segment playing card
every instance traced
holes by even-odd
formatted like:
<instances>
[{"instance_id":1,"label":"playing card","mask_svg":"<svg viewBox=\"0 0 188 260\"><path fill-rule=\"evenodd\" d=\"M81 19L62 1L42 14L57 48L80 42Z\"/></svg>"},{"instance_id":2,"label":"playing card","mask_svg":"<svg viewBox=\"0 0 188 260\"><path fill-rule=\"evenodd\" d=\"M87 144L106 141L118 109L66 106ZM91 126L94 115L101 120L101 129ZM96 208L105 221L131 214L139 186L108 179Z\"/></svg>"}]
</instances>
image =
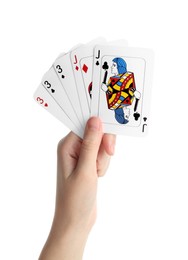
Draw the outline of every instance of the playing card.
<instances>
[{"instance_id":1,"label":"playing card","mask_svg":"<svg viewBox=\"0 0 188 260\"><path fill-rule=\"evenodd\" d=\"M77 89L77 93L78 93L84 121L85 122L87 121L90 115L90 108L91 96L92 84L93 62L93 54L94 48L97 44L101 44L106 42L103 38L98 38L72 51L70 55L71 62L72 68L74 75Z\"/></svg>"},{"instance_id":2,"label":"playing card","mask_svg":"<svg viewBox=\"0 0 188 260\"><path fill-rule=\"evenodd\" d=\"M40 86L39 86L34 94L34 98L37 103L42 107L44 108L55 117L63 123L71 130L80 137L82 138L83 136L83 132L82 130L77 128L77 127L69 118L59 105L58 105L54 99L50 94L41 83Z\"/></svg>"},{"instance_id":3,"label":"playing card","mask_svg":"<svg viewBox=\"0 0 188 260\"><path fill-rule=\"evenodd\" d=\"M56 70L55 72L53 65L47 73L46 72L42 79L42 85L44 86L51 96L57 103L61 108L63 111L69 118L77 127L78 129L82 128L82 127L77 116L77 115L74 110L73 107L69 101L69 99L58 77L57 78Z\"/></svg>"},{"instance_id":4,"label":"playing card","mask_svg":"<svg viewBox=\"0 0 188 260\"><path fill-rule=\"evenodd\" d=\"M109 133L131 135L143 135L147 133L149 120L149 108L151 89L151 82L153 58L153 54L151 50L134 48L106 46L99 45L95 47L94 58L93 87L92 92L91 115L99 116L103 122L104 132Z\"/></svg>"},{"instance_id":5,"label":"playing card","mask_svg":"<svg viewBox=\"0 0 188 260\"><path fill-rule=\"evenodd\" d=\"M82 111L80 104L79 96L77 92L77 89L71 64L70 59L70 51L63 56L57 59L56 60L53 65L53 67L56 73L56 76L59 78L61 85L65 92L69 100L70 105L71 103L72 108L77 116L80 125L84 126L84 123Z\"/></svg>"},{"instance_id":6,"label":"playing card","mask_svg":"<svg viewBox=\"0 0 188 260\"><path fill-rule=\"evenodd\" d=\"M122 39L118 40L114 40L107 43L108 46L125 47L128 47L128 43L125 39Z\"/></svg>"},{"instance_id":7,"label":"playing card","mask_svg":"<svg viewBox=\"0 0 188 260\"><path fill-rule=\"evenodd\" d=\"M84 122L86 122L90 115L90 101L91 97L92 79L93 58L93 46L84 46L80 48L71 52L71 56L72 70L73 70L78 94L82 111Z\"/></svg>"}]
</instances>

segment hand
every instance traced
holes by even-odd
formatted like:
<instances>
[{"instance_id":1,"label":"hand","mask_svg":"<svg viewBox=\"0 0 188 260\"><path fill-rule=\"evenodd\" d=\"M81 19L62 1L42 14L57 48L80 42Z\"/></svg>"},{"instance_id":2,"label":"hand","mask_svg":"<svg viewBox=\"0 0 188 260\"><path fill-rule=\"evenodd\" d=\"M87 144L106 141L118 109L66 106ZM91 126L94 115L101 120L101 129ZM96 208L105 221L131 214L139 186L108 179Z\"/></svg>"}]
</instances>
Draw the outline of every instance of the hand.
<instances>
[{"instance_id":1,"label":"hand","mask_svg":"<svg viewBox=\"0 0 188 260\"><path fill-rule=\"evenodd\" d=\"M99 176L103 176L105 173L109 163L110 157L113 153L113 148L115 140L113 136L107 135L103 136L101 121L97 118L93 118L88 121L88 123L86 127L84 139L78 138L75 134L71 133L59 143L58 150L58 177L59 179L57 189L56 214L59 214L63 211L62 219L66 224L83 229L87 227L90 229L95 219L96 201L97 181Z\"/></svg>"},{"instance_id":2,"label":"hand","mask_svg":"<svg viewBox=\"0 0 188 260\"><path fill-rule=\"evenodd\" d=\"M103 135L101 121L97 118L91 118L87 123L83 140L81 139L71 132L65 138L61 140L58 146L57 179L56 206L54 219L49 237L43 250L40 257L40 260L63 259L73 260L82 259L83 252L87 237L96 219L96 199L98 176L104 176L109 164L110 157L114 152L115 140L115 136L106 134Z\"/></svg>"}]
</instances>

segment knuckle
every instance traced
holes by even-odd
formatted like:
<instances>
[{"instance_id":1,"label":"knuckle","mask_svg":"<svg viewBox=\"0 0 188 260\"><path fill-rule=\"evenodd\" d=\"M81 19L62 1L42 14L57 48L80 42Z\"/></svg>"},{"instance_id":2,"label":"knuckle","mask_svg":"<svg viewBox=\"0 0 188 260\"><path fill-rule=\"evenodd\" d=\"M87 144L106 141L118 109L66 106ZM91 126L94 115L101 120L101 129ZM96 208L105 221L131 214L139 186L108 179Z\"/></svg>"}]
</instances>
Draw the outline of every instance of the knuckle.
<instances>
[{"instance_id":1,"label":"knuckle","mask_svg":"<svg viewBox=\"0 0 188 260\"><path fill-rule=\"evenodd\" d=\"M62 139L58 142L57 149L57 153L61 155L62 154L64 154L67 149L67 146L65 141L64 138Z\"/></svg>"},{"instance_id":2,"label":"knuckle","mask_svg":"<svg viewBox=\"0 0 188 260\"><path fill-rule=\"evenodd\" d=\"M94 140L90 139L84 139L82 143L82 148L85 150L90 151L96 148L97 144L98 143Z\"/></svg>"},{"instance_id":3,"label":"knuckle","mask_svg":"<svg viewBox=\"0 0 188 260\"><path fill-rule=\"evenodd\" d=\"M61 150L62 147L64 142L64 139L62 139L58 142L57 147L58 152L60 150Z\"/></svg>"},{"instance_id":4,"label":"knuckle","mask_svg":"<svg viewBox=\"0 0 188 260\"><path fill-rule=\"evenodd\" d=\"M72 138L71 133L68 134L68 135L61 139L58 143L57 148L57 152L60 153L67 151L69 148L70 150L70 148L72 141L71 142Z\"/></svg>"}]
</instances>

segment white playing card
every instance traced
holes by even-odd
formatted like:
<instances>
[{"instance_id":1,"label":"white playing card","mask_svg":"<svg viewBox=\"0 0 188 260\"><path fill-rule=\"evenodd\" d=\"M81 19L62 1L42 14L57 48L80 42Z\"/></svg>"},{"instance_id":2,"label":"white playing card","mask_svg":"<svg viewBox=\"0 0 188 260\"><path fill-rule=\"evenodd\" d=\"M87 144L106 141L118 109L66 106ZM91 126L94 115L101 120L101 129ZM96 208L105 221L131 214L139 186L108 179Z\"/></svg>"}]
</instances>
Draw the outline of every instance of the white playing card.
<instances>
[{"instance_id":1,"label":"white playing card","mask_svg":"<svg viewBox=\"0 0 188 260\"><path fill-rule=\"evenodd\" d=\"M93 82L91 111L91 115L99 116L103 122L104 128L104 132L109 133L131 135L144 135L147 133L149 120L149 108L151 89L151 83L153 59L153 53L151 50L134 48L106 46L99 45L95 47L94 60Z\"/></svg>"},{"instance_id":2,"label":"white playing card","mask_svg":"<svg viewBox=\"0 0 188 260\"><path fill-rule=\"evenodd\" d=\"M44 108L55 117L63 123L71 130L80 137L82 138L83 136L83 132L82 130L77 128L77 127L69 118L64 112L45 88L41 83L40 85L37 89L34 94L34 98L37 103Z\"/></svg>"},{"instance_id":3,"label":"white playing card","mask_svg":"<svg viewBox=\"0 0 188 260\"><path fill-rule=\"evenodd\" d=\"M63 88L66 93L73 110L74 110L75 114L76 114L80 124L84 127L82 111L81 109L79 97L78 95L75 81L70 60L70 51L63 56L58 59L54 62L53 67L56 72L56 74L60 81Z\"/></svg>"},{"instance_id":4,"label":"white playing card","mask_svg":"<svg viewBox=\"0 0 188 260\"><path fill-rule=\"evenodd\" d=\"M76 46L71 47L71 48L68 52L70 52L75 49L80 47L84 44L79 43L79 44L74 45ZM56 60L60 58L66 54L67 52L63 52L61 53L57 56Z\"/></svg>"},{"instance_id":5,"label":"white playing card","mask_svg":"<svg viewBox=\"0 0 188 260\"><path fill-rule=\"evenodd\" d=\"M56 60L65 55L67 53L63 52L61 53L60 53L56 59Z\"/></svg>"},{"instance_id":6,"label":"white playing card","mask_svg":"<svg viewBox=\"0 0 188 260\"><path fill-rule=\"evenodd\" d=\"M58 77L57 78L56 70L55 72L53 65L48 72L46 72L42 79L42 84L46 89L52 97L57 103L60 106L63 111L69 118L77 127L78 129L82 128L76 113L75 112L63 87Z\"/></svg>"},{"instance_id":7,"label":"white playing card","mask_svg":"<svg viewBox=\"0 0 188 260\"><path fill-rule=\"evenodd\" d=\"M84 120L84 122L86 122L90 115L90 94L89 89L92 79L92 75L93 55L93 47L92 45L90 46L84 46L78 49L71 52L71 59L72 69L74 73L75 80L77 89L77 94L78 92L81 107Z\"/></svg>"},{"instance_id":8,"label":"white playing card","mask_svg":"<svg viewBox=\"0 0 188 260\"><path fill-rule=\"evenodd\" d=\"M93 61L93 56L94 46L96 46L96 44L104 44L106 40L102 38L98 38L79 48L78 48L72 51L70 55L71 63L74 74L77 90L78 96L79 94L80 103L84 119L85 123L88 119L90 115L91 90L92 86Z\"/></svg>"},{"instance_id":9,"label":"white playing card","mask_svg":"<svg viewBox=\"0 0 188 260\"><path fill-rule=\"evenodd\" d=\"M118 47L116 46L121 47L127 47L128 45L128 44L127 40L123 39L119 40L117 40L111 41L106 44L109 46L115 46Z\"/></svg>"}]
</instances>

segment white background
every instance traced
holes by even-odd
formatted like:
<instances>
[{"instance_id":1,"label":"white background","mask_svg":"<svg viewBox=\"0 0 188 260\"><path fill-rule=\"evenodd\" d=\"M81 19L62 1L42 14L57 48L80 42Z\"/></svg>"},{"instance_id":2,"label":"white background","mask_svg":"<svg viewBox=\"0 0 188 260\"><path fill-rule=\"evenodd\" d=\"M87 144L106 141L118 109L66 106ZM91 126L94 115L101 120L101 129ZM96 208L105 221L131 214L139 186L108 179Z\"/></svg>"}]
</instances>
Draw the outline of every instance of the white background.
<instances>
[{"instance_id":1,"label":"white background","mask_svg":"<svg viewBox=\"0 0 188 260\"><path fill-rule=\"evenodd\" d=\"M188 113L187 104L188 100L187 65L188 61L187 14L187 1L151 1L147 0L117 1L39 1L10 1L1 1L0 10L0 145L0 260L28 260L37 259L50 228L54 207L56 167L56 144L69 131L63 125L36 104L32 98L33 93L40 82L42 76L51 65L59 53L66 51L77 43L89 41L100 35L110 40L125 38L130 46L152 48L155 53L155 62L152 97L151 122L148 138L118 137L116 151L107 174L104 178L100 179L98 197L98 217L97 222L89 238L85 251L84 260L145 260L188 259L188 202L187 137L188 129L186 121Z\"/></svg>"}]
</instances>

